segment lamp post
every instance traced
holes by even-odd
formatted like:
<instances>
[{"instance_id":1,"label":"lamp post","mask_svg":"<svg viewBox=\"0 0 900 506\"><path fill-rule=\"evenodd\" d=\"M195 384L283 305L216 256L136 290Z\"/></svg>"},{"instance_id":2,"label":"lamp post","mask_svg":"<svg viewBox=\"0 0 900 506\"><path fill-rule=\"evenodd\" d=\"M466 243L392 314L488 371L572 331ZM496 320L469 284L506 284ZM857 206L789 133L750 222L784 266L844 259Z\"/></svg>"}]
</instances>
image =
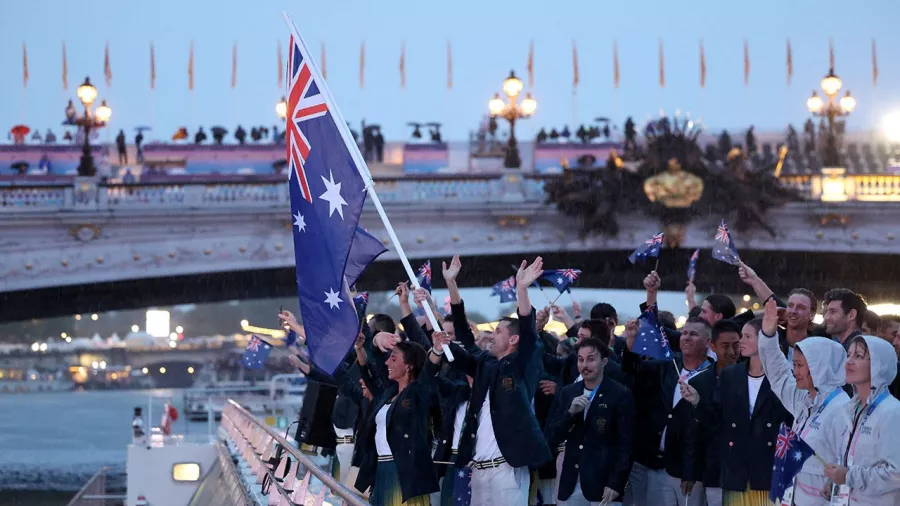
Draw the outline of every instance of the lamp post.
<instances>
[{"instance_id":1,"label":"lamp post","mask_svg":"<svg viewBox=\"0 0 900 506\"><path fill-rule=\"evenodd\" d=\"M96 172L91 152L90 139L91 130L105 127L113 113L104 99L94 111L92 107L98 95L97 89L90 83L90 79L86 76L84 83L77 88L76 93L84 108L84 115L78 116L73 101L69 101L65 110L66 124L81 127L84 132L83 151L77 171L79 176L94 176Z\"/></svg>"},{"instance_id":2,"label":"lamp post","mask_svg":"<svg viewBox=\"0 0 900 506\"><path fill-rule=\"evenodd\" d=\"M524 87L522 81L514 75L514 71L510 71L509 77L503 82L502 89L507 98L505 101L498 92L489 102L489 111L492 118L502 117L510 123L510 132L506 155L504 161L504 168L518 168L522 165L515 134L515 124L518 119L524 119L533 115L538 105L529 92L519 104L518 99Z\"/></svg>"},{"instance_id":3,"label":"lamp post","mask_svg":"<svg viewBox=\"0 0 900 506\"><path fill-rule=\"evenodd\" d=\"M837 127L843 124L837 119L850 115L856 107L856 99L852 97L849 90L839 99L837 98L842 86L842 81L834 72L832 67L828 74L822 80L820 84L825 100L816 93L815 89L807 102L807 106L811 114L827 120L827 130L825 138L825 145L822 149L823 155L823 167L841 167L840 148Z\"/></svg>"}]
</instances>

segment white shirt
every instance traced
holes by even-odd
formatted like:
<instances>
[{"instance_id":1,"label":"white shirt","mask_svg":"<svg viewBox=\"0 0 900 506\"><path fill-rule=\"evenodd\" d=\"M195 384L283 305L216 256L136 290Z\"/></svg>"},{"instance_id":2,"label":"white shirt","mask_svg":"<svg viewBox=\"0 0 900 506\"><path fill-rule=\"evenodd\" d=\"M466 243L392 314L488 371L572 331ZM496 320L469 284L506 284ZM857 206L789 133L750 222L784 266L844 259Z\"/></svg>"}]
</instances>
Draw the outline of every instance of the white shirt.
<instances>
[{"instance_id":1,"label":"white shirt","mask_svg":"<svg viewBox=\"0 0 900 506\"><path fill-rule=\"evenodd\" d=\"M749 408L751 415L752 415L762 383L766 376L754 377L748 375Z\"/></svg>"},{"instance_id":2,"label":"white shirt","mask_svg":"<svg viewBox=\"0 0 900 506\"><path fill-rule=\"evenodd\" d=\"M378 412L376 415L376 429L375 440L377 455L380 456L393 456L387 438L387 415L390 404L385 404Z\"/></svg>"},{"instance_id":3,"label":"white shirt","mask_svg":"<svg viewBox=\"0 0 900 506\"><path fill-rule=\"evenodd\" d=\"M349 437L353 436L354 432L352 428L344 429L338 428L337 426L333 426L334 432L335 430L335 435L340 438L343 437Z\"/></svg>"},{"instance_id":4,"label":"white shirt","mask_svg":"<svg viewBox=\"0 0 900 506\"><path fill-rule=\"evenodd\" d=\"M502 454L497 443L493 428L490 404L490 390L488 390L483 404L480 410L476 438L473 460L478 461L488 461L500 458Z\"/></svg>"},{"instance_id":5,"label":"white shirt","mask_svg":"<svg viewBox=\"0 0 900 506\"><path fill-rule=\"evenodd\" d=\"M707 367L712 367L707 364L703 364L701 368L706 365L706 368L700 369L700 368L693 370L688 370L683 368L679 375L680 379L687 381L688 380L698 373L706 370ZM673 409L682 398L681 389L678 384L675 385L673 397ZM660 452L665 450L665 442L667 429L667 425L662 432L659 448Z\"/></svg>"},{"instance_id":6,"label":"white shirt","mask_svg":"<svg viewBox=\"0 0 900 506\"><path fill-rule=\"evenodd\" d=\"M454 426L454 430L452 442L452 450L458 450L462 429L468 405L468 401L464 401L459 405L455 414Z\"/></svg>"}]
</instances>

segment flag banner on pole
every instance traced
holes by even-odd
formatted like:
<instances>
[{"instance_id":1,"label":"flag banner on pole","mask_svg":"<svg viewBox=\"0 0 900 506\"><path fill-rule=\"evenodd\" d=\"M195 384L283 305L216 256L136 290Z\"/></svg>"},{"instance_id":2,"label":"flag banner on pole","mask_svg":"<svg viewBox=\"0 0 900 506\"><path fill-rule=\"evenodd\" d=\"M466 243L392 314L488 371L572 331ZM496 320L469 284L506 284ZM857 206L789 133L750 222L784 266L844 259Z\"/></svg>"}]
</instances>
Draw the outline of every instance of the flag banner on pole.
<instances>
[{"instance_id":1,"label":"flag banner on pole","mask_svg":"<svg viewBox=\"0 0 900 506\"><path fill-rule=\"evenodd\" d=\"M66 90L68 89L68 76L67 53L66 42L63 42L62 51L62 81L63 89Z\"/></svg>"},{"instance_id":2,"label":"flag banner on pole","mask_svg":"<svg viewBox=\"0 0 900 506\"><path fill-rule=\"evenodd\" d=\"M879 74L877 62L877 58L876 43L873 37L871 44L872 71L872 77L873 87L877 86Z\"/></svg>"},{"instance_id":3,"label":"flag banner on pole","mask_svg":"<svg viewBox=\"0 0 900 506\"><path fill-rule=\"evenodd\" d=\"M109 43L107 42L105 47L104 68L104 74L107 88L111 87L112 75L110 59L109 52Z\"/></svg>"},{"instance_id":4,"label":"flag banner on pole","mask_svg":"<svg viewBox=\"0 0 900 506\"><path fill-rule=\"evenodd\" d=\"M617 41L614 40L613 45L613 72L614 88L618 90L620 83L620 70L618 54Z\"/></svg>"},{"instance_id":5,"label":"flag banner on pole","mask_svg":"<svg viewBox=\"0 0 900 506\"><path fill-rule=\"evenodd\" d=\"M27 88L29 77L28 60L26 43L23 41L22 45L23 65L23 88Z\"/></svg>"},{"instance_id":6,"label":"flag banner on pole","mask_svg":"<svg viewBox=\"0 0 900 506\"><path fill-rule=\"evenodd\" d=\"M237 80L237 69L238 49L236 41L233 46L232 59L231 89L236 88Z\"/></svg>"},{"instance_id":7,"label":"flag banner on pole","mask_svg":"<svg viewBox=\"0 0 900 506\"><path fill-rule=\"evenodd\" d=\"M271 345L263 340L258 336L254 334L249 341L242 358L242 362L245 368L250 369L262 369L272 349Z\"/></svg>"},{"instance_id":8,"label":"flag banner on pole","mask_svg":"<svg viewBox=\"0 0 900 506\"><path fill-rule=\"evenodd\" d=\"M350 250L345 269L345 276L350 287L353 287L367 267L378 257L387 251L387 249L382 242L360 227L357 227Z\"/></svg>"},{"instance_id":9,"label":"flag banner on pole","mask_svg":"<svg viewBox=\"0 0 900 506\"><path fill-rule=\"evenodd\" d=\"M788 37L786 45L786 57L787 79L787 85L790 86L791 84L793 72L793 65L792 50L790 40Z\"/></svg>"},{"instance_id":10,"label":"flag banner on pole","mask_svg":"<svg viewBox=\"0 0 900 506\"><path fill-rule=\"evenodd\" d=\"M705 89L706 75L706 65L705 52L703 42L701 39L699 48L700 52L700 87Z\"/></svg>"},{"instance_id":11,"label":"flag banner on pole","mask_svg":"<svg viewBox=\"0 0 900 506\"><path fill-rule=\"evenodd\" d=\"M541 277L554 285L560 293L562 293L568 290L570 285L581 275L582 271L578 269L565 268L567 269L558 269L544 270Z\"/></svg>"},{"instance_id":12,"label":"flag banner on pole","mask_svg":"<svg viewBox=\"0 0 900 506\"><path fill-rule=\"evenodd\" d=\"M533 88L534 84L534 43L532 39L530 42L527 64L526 68L528 73L528 85L529 89Z\"/></svg>"},{"instance_id":13,"label":"flag banner on pole","mask_svg":"<svg viewBox=\"0 0 900 506\"><path fill-rule=\"evenodd\" d=\"M449 90L453 88L453 67L452 50L451 43L448 39L446 49L447 77L447 89Z\"/></svg>"},{"instance_id":14,"label":"flag banner on pole","mask_svg":"<svg viewBox=\"0 0 900 506\"><path fill-rule=\"evenodd\" d=\"M629 256L629 260L632 264L643 263L649 258L658 258L664 241L664 233L660 232L660 233L655 234L641 245Z\"/></svg>"},{"instance_id":15,"label":"flag banner on pole","mask_svg":"<svg viewBox=\"0 0 900 506\"><path fill-rule=\"evenodd\" d=\"M750 72L751 68L748 42L745 38L743 45L744 69L744 85L747 86L749 85Z\"/></svg>"},{"instance_id":16,"label":"flag banner on pole","mask_svg":"<svg viewBox=\"0 0 900 506\"><path fill-rule=\"evenodd\" d=\"M418 270L416 276L421 288L426 289L430 294L432 290L432 278L431 261L427 260Z\"/></svg>"},{"instance_id":17,"label":"flag banner on pole","mask_svg":"<svg viewBox=\"0 0 900 506\"><path fill-rule=\"evenodd\" d=\"M194 86L194 42L191 40L189 52L188 73L188 89L193 92Z\"/></svg>"},{"instance_id":18,"label":"flag banner on pole","mask_svg":"<svg viewBox=\"0 0 900 506\"><path fill-rule=\"evenodd\" d=\"M724 219L722 219L716 233L712 255L713 258L733 265L738 265L740 261L739 255L728 228Z\"/></svg>"},{"instance_id":19,"label":"flag banner on pole","mask_svg":"<svg viewBox=\"0 0 900 506\"><path fill-rule=\"evenodd\" d=\"M574 94L576 90L580 81L579 69L577 47L576 43L573 39L572 46L573 70L573 79L572 83L573 89Z\"/></svg>"},{"instance_id":20,"label":"flag banner on pole","mask_svg":"<svg viewBox=\"0 0 900 506\"><path fill-rule=\"evenodd\" d=\"M153 90L155 89L156 72L155 67L155 51L153 43L151 41L150 46L150 89Z\"/></svg>"},{"instance_id":21,"label":"flag banner on pole","mask_svg":"<svg viewBox=\"0 0 900 506\"><path fill-rule=\"evenodd\" d=\"M658 44L659 71L659 84L660 88L665 88L665 68L664 57L663 42L660 37Z\"/></svg>"},{"instance_id":22,"label":"flag banner on pole","mask_svg":"<svg viewBox=\"0 0 900 506\"><path fill-rule=\"evenodd\" d=\"M289 183L299 304L312 363L330 374L334 371L356 339L359 321L349 288L347 268L355 237L360 234L358 222L366 196L366 182L340 129L340 125L323 90L325 85L297 33L292 33L290 38L287 71L287 89L286 156L288 163Z\"/></svg>"},{"instance_id":23,"label":"flag banner on pole","mask_svg":"<svg viewBox=\"0 0 900 506\"><path fill-rule=\"evenodd\" d=\"M648 307L640 316L638 320L639 324L638 332L632 350L634 353L657 360L668 360L672 358L673 354L665 332L658 320L657 309L656 305Z\"/></svg>"},{"instance_id":24,"label":"flag banner on pole","mask_svg":"<svg viewBox=\"0 0 900 506\"><path fill-rule=\"evenodd\" d=\"M835 66L835 57L834 50L833 41L830 37L829 40L829 69L833 70Z\"/></svg>"},{"instance_id":25,"label":"flag banner on pole","mask_svg":"<svg viewBox=\"0 0 900 506\"><path fill-rule=\"evenodd\" d=\"M406 85L406 78L405 55L405 41L402 41L401 44L400 58L399 63L400 85L401 89L405 89Z\"/></svg>"},{"instance_id":26,"label":"flag banner on pole","mask_svg":"<svg viewBox=\"0 0 900 506\"><path fill-rule=\"evenodd\" d=\"M276 41L277 49L277 85L278 89L282 89L284 86L284 63L282 51L282 47L280 41Z\"/></svg>"},{"instance_id":27,"label":"flag banner on pole","mask_svg":"<svg viewBox=\"0 0 900 506\"><path fill-rule=\"evenodd\" d=\"M781 504L787 489L794 485L794 479L801 470L807 460L816 453L807 443L782 422L777 438L774 458L770 492L769 497L774 504Z\"/></svg>"},{"instance_id":28,"label":"flag banner on pole","mask_svg":"<svg viewBox=\"0 0 900 506\"><path fill-rule=\"evenodd\" d=\"M323 41L320 48L321 56L321 61L320 66L322 78L325 79L327 78L326 52L326 47L324 41Z\"/></svg>"},{"instance_id":29,"label":"flag banner on pole","mask_svg":"<svg viewBox=\"0 0 900 506\"><path fill-rule=\"evenodd\" d=\"M359 67L359 85L360 89L364 89L365 81L365 41L363 41L360 46Z\"/></svg>"}]
</instances>

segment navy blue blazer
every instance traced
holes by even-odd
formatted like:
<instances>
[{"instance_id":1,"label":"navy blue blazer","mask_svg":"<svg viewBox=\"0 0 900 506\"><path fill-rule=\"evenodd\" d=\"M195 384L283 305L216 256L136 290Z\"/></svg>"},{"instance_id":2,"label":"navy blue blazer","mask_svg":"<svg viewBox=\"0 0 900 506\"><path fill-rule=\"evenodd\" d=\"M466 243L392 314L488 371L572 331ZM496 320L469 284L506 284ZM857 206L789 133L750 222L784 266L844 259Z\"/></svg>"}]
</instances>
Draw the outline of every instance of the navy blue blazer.
<instances>
[{"instance_id":1,"label":"navy blue blazer","mask_svg":"<svg viewBox=\"0 0 900 506\"><path fill-rule=\"evenodd\" d=\"M623 495L632 464L631 454L632 434L635 417L635 407L633 395L629 389L611 379L604 378L589 406L586 415L582 412L572 416L568 410L573 400L584 393L584 382L580 381L564 387L557 396L545 434L549 445L554 448L565 442L565 451L559 483L559 500L567 500L573 492L576 484L580 479L582 492L588 501L597 502L602 500L604 490L607 486Z\"/></svg>"}]
</instances>

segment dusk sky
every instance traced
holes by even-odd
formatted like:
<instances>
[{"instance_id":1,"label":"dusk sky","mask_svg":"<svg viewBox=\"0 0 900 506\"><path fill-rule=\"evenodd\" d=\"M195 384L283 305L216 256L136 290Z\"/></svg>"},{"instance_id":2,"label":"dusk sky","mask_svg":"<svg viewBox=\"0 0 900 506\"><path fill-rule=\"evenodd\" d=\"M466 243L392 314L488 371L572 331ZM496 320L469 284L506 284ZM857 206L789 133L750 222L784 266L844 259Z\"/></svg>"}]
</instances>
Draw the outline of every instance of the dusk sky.
<instances>
[{"instance_id":1,"label":"dusk sky","mask_svg":"<svg viewBox=\"0 0 900 506\"><path fill-rule=\"evenodd\" d=\"M835 41L836 71L860 103L848 126L854 130L877 129L885 113L900 109L900 64L894 54L900 40L894 21L900 18L900 1L868 0L854 4L834 0L686 1L551 1L493 2L458 0L450 3L403 0L380 2L357 0L333 2L203 0L138 2L104 0L82 3L49 0L37 2L5 2L0 17L0 65L6 77L1 84L0 122L4 130L19 122L44 131L49 127L59 132L66 101L87 74L113 109L112 130L150 124L156 131L149 138L169 137L178 126L221 125L228 127L279 124L273 107L283 93L277 86L276 44L287 46L288 32L280 13L285 8L292 16L318 61L321 43L327 47L327 81L345 117L356 126L361 118L383 124L388 141L407 138L409 120L444 122L446 138L463 141L487 111L487 103L512 67L525 80L529 40L534 40L536 117L522 124L521 133L530 138L539 126L559 126L607 115L620 124L628 114L640 121L662 109L689 111L712 131L756 125L757 131L781 130L789 122L800 125L806 118L805 100L828 70L828 39ZM572 90L572 39L578 46L580 80L575 111ZM186 85L190 41L195 43L195 89L192 95ZM699 89L699 40L706 44L707 88ZM666 89L658 88L658 38L664 42ZM149 42L156 44L156 92L149 90ZM618 41L621 87L613 90L612 41ZM104 44L109 41L113 85L107 90L103 75ZM446 89L446 43L451 41L453 55L453 90ZM879 86L872 84L871 39L878 41ZM743 39L749 44L751 68L749 87L743 85ZM793 45L793 84L786 85L786 37ZM399 59L401 43L406 41L406 90L400 90ZM359 88L359 54L361 42L366 41L365 90ZM27 44L30 78L26 91L22 85L22 42ZM62 90L62 41L67 43L69 91ZM238 43L237 88L230 89L232 45Z\"/></svg>"}]
</instances>

